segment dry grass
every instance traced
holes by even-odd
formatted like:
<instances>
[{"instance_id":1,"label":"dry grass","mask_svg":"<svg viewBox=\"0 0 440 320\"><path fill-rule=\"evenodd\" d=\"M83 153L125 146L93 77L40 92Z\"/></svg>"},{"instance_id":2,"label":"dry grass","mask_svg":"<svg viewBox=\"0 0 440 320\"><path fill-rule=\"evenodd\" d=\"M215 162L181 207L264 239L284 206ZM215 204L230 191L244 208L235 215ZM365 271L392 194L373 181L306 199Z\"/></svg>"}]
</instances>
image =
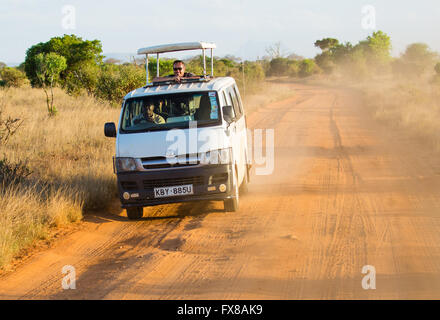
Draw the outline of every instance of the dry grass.
<instances>
[{"instance_id":1,"label":"dry grass","mask_svg":"<svg viewBox=\"0 0 440 320\"><path fill-rule=\"evenodd\" d=\"M111 159L114 152L114 140L104 137L103 126L106 121L117 121L119 109L102 104L86 96L75 98L69 96L59 89L55 90L55 103L59 113L56 117L48 117L43 92L39 89L25 88L21 89L11 88L7 90L0 90L0 97L4 114L24 120L22 126L6 145L0 147L1 157L5 156L11 162L25 161L32 172L25 183L13 186L1 186L0 198L0 267L6 265L21 249L30 245L35 239L44 238L49 227L62 225L81 219L84 210L104 208L115 195L116 188Z\"/></svg>"},{"instance_id":2,"label":"dry grass","mask_svg":"<svg viewBox=\"0 0 440 320\"><path fill-rule=\"evenodd\" d=\"M1 208L0 221L0 267L7 265L20 250L29 246L37 239L46 239L49 228L62 226L72 222L78 221L82 216L82 208L83 204L80 198L80 194L75 191L68 191L63 189L59 189L38 191L37 187L31 187L23 188L19 186L9 186L0 196L0 204Z\"/></svg>"},{"instance_id":3,"label":"dry grass","mask_svg":"<svg viewBox=\"0 0 440 320\"><path fill-rule=\"evenodd\" d=\"M246 94L246 91L241 90L241 94L246 111L249 114L255 111L259 108L267 105L273 102L278 101L293 95L294 94L288 83L274 82L269 82L267 81L262 83L258 86L258 90L254 88L250 94Z\"/></svg>"},{"instance_id":4,"label":"dry grass","mask_svg":"<svg viewBox=\"0 0 440 320\"><path fill-rule=\"evenodd\" d=\"M440 131L438 130L440 122L440 85L423 80L413 81L405 80L401 81L393 80L394 81L379 82L374 85L367 85L363 87L366 106L370 109L374 117L392 128L402 128L410 135L416 138L422 143L440 152Z\"/></svg>"},{"instance_id":5,"label":"dry grass","mask_svg":"<svg viewBox=\"0 0 440 320\"><path fill-rule=\"evenodd\" d=\"M329 87L337 89L348 89L357 91L363 96L363 100L365 106L375 119L381 122L392 130L399 128L409 137L417 139L418 143L440 153L440 132L439 128L440 120L440 77L433 78L432 74L424 77L417 78L403 77L398 78L390 74L370 79L365 79L354 81L348 78L334 76L317 78L305 81L310 84Z\"/></svg>"}]
</instances>

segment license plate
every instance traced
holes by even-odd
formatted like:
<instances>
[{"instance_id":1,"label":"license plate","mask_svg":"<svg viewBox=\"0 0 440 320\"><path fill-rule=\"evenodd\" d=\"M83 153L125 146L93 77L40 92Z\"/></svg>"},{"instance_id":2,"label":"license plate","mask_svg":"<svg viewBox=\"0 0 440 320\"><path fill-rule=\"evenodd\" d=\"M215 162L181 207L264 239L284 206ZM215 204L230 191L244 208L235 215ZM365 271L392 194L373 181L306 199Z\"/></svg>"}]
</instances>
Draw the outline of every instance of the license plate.
<instances>
[{"instance_id":1,"label":"license plate","mask_svg":"<svg viewBox=\"0 0 440 320\"><path fill-rule=\"evenodd\" d=\"M189 185L183 185L166 187L154 188L154 197L156 198L169 197L173 196L192 195L193 193L193 185L191 184Z\"/></svg>"}]
</instances>

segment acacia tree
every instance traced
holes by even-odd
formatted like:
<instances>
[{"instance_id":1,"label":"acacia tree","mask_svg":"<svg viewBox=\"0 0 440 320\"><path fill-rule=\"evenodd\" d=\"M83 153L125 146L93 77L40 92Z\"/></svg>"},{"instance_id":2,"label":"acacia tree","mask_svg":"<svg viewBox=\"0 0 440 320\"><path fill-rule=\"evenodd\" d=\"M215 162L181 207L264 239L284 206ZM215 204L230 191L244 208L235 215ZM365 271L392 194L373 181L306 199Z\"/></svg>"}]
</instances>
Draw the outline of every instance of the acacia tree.
<instances>
[{"instance_id":1,"label":"acacia tree","mask_svg":"<svg viewBox=\"0 0 440 320\"><path fill-rule=\"evenodd\" d=\"M65 70L67 66L65 58L56 54L52 52L47 54L40 53L35 57L36 69L36 75L38 80L46 95L46 99L49 116L53 116L57 114L57 110L53 104L53 88L59 78L60 73ZM50 91L50 96L49 98L48 88Z\"/></svg>"},{"instance_id":2,"label":"acacia tree","mask_svg":"<svg viewBox=\"0 0 440 320\"><path fill-rule=\"evenodd\" d=\"M76 71L85 65L101 65L103 57L102 54L102 43L98 40L83 40L82 38L72 34L73 35L65 35L61 37L53 37L48 41L43 43L39 43L27 49L24 67L27 76L33 86L39 86L40 82L36 75L36 63L35 58L39 53L47 54L53 52L66 58L67 67L60 73L60 83L65 87L65 82L69 75Z\"/></svg>"},{"instance_id":3,"label":"acacia tree","mask_svg":"<svg viewBox=\"0 0 440 320\"><path fill-rule=\"evenodd\" d=\"M324 52L338 45L339 45L339 41L337 39L333 38L323 38L325 39L315 41L314 46L317 47L318 47Z\"/></svg>"}]
</instances>

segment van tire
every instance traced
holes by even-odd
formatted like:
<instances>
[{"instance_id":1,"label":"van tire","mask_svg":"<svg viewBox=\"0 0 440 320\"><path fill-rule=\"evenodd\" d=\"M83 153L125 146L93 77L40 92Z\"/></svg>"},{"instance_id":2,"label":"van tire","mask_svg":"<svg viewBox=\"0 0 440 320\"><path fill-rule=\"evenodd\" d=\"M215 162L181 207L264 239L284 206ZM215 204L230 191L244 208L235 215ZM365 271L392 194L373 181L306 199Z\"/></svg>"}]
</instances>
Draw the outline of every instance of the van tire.
<instances>
[{"instance_id":1,"label":"van tire","mask_svg":"<svg viewBox=\"0 0 440 320\"><path fill-rule=\"evenodd\" d=\"M224 210L227 212L234 212L238 211L239 205L239 193L238 180L237 173L236 169L234 169L234 173L233 180L234 181L233 185L234 193L234 197L230 199L225 199L224 202Z\"/></svg>"},{"instance_id":2,"label":"van tire","mask_svg":"<svg viewBox=\"0 0 440 320\"><path fill-rule=\"evenodd\" d=\"M246 161L245 165L246 167L247 183L250 183L251 182L250 177L251 165L248 161L248 158L246 154Z\"/></svg>"},{"instance_id":3,"label":"van tire","mask_svg":"<svg viewBox=\"0 0 440 320\"><path fill-rule=\"evenodd\" d=\"M247 165L246 167L246 172L244 174L243 180L241 185L240 188L240 194L246 194L248 193L249 175L247 168Z\"/></svg>"},{"instance_id":4,"label":"van tire","mask_svg":"<svg viewBox=\"0 0 440 320\"><path fill-rule=\"evenodd\" d=\"M126 209L128 219L131 220L137 220L143 217L143 207L131 207Z\"/></svg>"}]
</instances>

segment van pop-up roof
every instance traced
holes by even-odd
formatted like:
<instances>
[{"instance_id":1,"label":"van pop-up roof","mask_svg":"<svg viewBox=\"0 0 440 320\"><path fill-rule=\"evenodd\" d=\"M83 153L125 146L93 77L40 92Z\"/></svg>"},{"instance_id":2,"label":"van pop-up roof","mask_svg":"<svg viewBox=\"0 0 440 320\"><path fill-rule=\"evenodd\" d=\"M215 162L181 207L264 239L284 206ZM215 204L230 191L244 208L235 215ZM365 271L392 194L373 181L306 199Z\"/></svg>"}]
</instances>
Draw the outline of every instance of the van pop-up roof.
<instances>
[{"instance_id":1,"label":"van pop-up roof","mask_svg":"<svg viewBox=\"0 0 440 320\"><path fill-rule=\"evenodd\" d=\"M211 59L211 77L213 77L213 49L216 48L215 43L203 42L188 42L184 43L166 44L163 45L153 46L139 49L137 52L138 55L145 54L146 56L146 82L147 86L152 85L149 81L149 72L148 70L149 54L157 54L157 77L159 77L159 54L162 53L180 51L195 50L202 49L203 59L203 78L206 78L206 49L210 49Z\"/></svg>"}]
</instances>

